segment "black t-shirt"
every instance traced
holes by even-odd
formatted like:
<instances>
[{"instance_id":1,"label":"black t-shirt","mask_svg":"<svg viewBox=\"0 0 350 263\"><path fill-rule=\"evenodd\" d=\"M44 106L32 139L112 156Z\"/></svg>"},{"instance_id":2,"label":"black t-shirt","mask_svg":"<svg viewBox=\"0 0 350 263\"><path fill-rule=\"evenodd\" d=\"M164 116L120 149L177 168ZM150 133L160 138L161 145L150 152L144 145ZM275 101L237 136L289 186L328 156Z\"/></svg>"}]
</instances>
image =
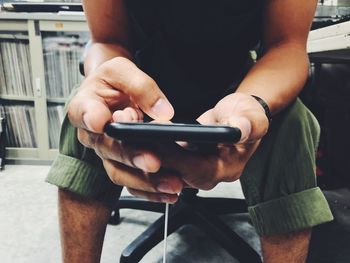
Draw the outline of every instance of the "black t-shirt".
<instances>
[{"instance_id":1,"label":"black t-shirt","mask_svg":"<svg viewBox=\"0 0 350 263\"><path fill-rule=\"evenodd\" d=\"M153 77L175 107L176 121L185 121L195 118L206 110L214 106L217 101L226 93L232 84L239 81L247 67L248 52L257 45L261 36L261 22L262 0L238 1L230 0L128 0L128 9L132 23L133 34L137 49L136 56L137 62L140 68Z\"/></svg>"}]
</instances>

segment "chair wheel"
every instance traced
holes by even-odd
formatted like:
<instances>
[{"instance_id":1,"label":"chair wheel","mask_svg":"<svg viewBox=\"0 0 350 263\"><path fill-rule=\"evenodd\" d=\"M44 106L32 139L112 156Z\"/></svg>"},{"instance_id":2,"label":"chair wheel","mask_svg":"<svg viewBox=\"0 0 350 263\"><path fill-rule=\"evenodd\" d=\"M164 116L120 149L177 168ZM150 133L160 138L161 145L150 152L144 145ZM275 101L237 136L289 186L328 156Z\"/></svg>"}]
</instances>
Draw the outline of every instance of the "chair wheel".
<instances>
[{"instance_id":1,"label":"chair wheel","mask_svg":"<svg viewBox=\"0 0 350 263\"><path fill-rule=\"evenodd\" d=\"M120 213L118 208L117 210L113 210L111 214L111 216L109 220L108 224L113 225L118 225L120 222Z\"/></svg>"}]
</instances>

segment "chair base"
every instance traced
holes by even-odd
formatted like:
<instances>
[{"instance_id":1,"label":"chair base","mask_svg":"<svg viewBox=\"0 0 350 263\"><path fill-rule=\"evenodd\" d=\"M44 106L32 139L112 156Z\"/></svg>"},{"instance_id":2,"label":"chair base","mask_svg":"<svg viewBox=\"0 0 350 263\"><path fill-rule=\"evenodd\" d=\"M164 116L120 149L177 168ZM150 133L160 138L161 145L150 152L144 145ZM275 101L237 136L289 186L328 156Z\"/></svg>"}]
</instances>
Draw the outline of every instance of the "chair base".
<instances>
[{"instance_id":1,"label":"chair base","mask_svg":"<svg viewBox=\"0 0 350 263\"><path fill-rule=\"evenodd\" d=\"M194 225L206 233L238 261L251 263L262 262L259 254L238 235L227 226L218 216L219 215L234 213L243 213L247 212L247 207L245 201L240 199L214 198L206 198L197 196L198 190L190 189L185 189L180 195L177 203L170 205L168 227L168 235L174 232L182 226L188 224ZM120 258L120 263L132 263L139 262L144 256L150 250L163 240L164 230L164 214L151 225L129 245L124 249ZM115 224L119 222L120 217L119 210L125 208L164 213L164 204L151 202L132 197L122 197L119 201L110 221Z\"/></svg>"}]
</instances>

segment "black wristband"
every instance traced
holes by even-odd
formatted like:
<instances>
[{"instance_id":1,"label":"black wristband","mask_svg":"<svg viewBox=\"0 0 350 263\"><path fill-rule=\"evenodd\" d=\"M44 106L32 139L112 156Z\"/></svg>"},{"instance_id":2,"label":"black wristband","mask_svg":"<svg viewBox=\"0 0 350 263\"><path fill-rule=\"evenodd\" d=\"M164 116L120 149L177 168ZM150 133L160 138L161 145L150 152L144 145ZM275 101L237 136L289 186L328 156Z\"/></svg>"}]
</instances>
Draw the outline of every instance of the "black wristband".
<instances>
[{"instance_id":1,"label":"black wristband","mask_svg":"<svg viewBox=\"0 0 350 263\"><path fill-rule=\"evenodd\" d=\"M269 107L265 101L259 97L254 95L250 95L258 101L263 108L265 112L267 118L269 122L270 123L272 119L271 113Z\"/></svg>"}]
</instances>

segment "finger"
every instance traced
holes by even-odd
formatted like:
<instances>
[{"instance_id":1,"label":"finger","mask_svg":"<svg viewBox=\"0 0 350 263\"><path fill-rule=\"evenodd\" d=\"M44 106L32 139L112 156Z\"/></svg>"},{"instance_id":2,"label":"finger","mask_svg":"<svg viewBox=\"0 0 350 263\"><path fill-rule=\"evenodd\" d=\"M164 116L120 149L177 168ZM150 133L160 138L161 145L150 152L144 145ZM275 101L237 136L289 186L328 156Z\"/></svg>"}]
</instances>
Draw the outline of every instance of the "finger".
<instances>
[{"instance_id":1,"label":"finger","mask_svg":"<svg viewBox=\"0 0 350 263\"><path fill-rule=\"evenodd\" d=\"M199 117L197 119L198 122L203 125L212 125L216 123L216 121L213 114L213 110L208 110Z\"/></svg>"},{"instance_id":2,"label":"finger","mask_svg":"<svg viewBox=\"0 0 350 263\"><path fill-rule=\"evenodd\" d=\"M213 110L209 110L200 116L197 120L200 123L204 125L213 125L213 124L229 126L239 128L241 132L241 138L239 142L241 143L246 141L250 136L252 128L251 127L251 123L247 118L239 116L230 116L228 119L224 118L216 118Z\"/></svg>"},{"instance_id":3,"label":"finger","mask_svg":"<svg viewBox=\"0 0 350 263\"><path fill-rule=\"evenodd\" d=\"M134 169L117 162L108 160L103 160L103 164L106 170L108 175L113 183L142 191L146 192L157 193L161 193L176 194L181 192L183 185L181 180L177 176L173 175L162 174L162 176L151 176L142 172L141 170Z\"/></svg>"},{"instance_id":4,"label":"finger","mask_svg":"<svg viewBox=\"0 0 350 263\"><path fill-rule=\"evenodd\" d=\"M95 147L97 141L101 138L98 137L103 136L103 134L99 134L93 133L81 128L78 128L77 131L77 137L80 143L86 147L89 148L94 148L94 145Z\"/></svg>"},{"instance_id":5,"label":"finger","mask_svg":"<svg viewBox=\"0 0 350 263\"><path fill-rule=\"evenodd\" d=\"M167 194L161 193L163 194L156 193L152 193L138 190L131 188L127 188L128 192L133 195L139 197L144 198L151 201L156 202L169 203L173 204L174 203L178 200L178 195L174 194Z\"/></svg>"},{"instance_id":6,"label":"finger","mask_svg":"<svg viewBox=\"0 0 350 263\"><path fill-rule=\"evenodd\" d=\"M141 111L138 109L130 107L128 107L123 110L130 116L132 122L133 121L138 121L143 119L143 115Z\"/></svg>"},{"instance_id":7,"label":"finger","mask_svg":"<svg viewBox=\"0 0 350 263\"><path fill-rule=\"evenodd\" d=\"M108 159L120 162L128 166L137 168L142 170L146 172L150 172L155 173L160 169L161 164L160 160L153 152L143 149L138 149L130 145L126 144L102 134L95 134L83 129L78 129L78 139L85 147L95 149L96 154L102 159Z\"/></svg>"},{"instance_id":8,"label":"finger","mask_svg":"<svg viewBox=\"0 0 350 263\"><path fill-rule=\"evenodd\" d=\"M141 109L153 119L166 120L170 120L174 114L174 109L156 83L153 79L143 72L133 63L129 60L124 58L118 57L104 63L98 70L101 75L103 80L113 87L129 95Z\"/></svg>"},{"instance_id":9,"label":"finger","mask_svg":"<svg viewBox=\"0 0 350 263\"><path fill-rule=\"evenodd\" d=\"M89 89L96 89L96 87L89 87L89 85L95 86L98 84L89 84L89 79L86 79L82 85L83 87L71 101L68 106L68 115L69 119L73 126L79 128L83 128L91 131L95 133L103 133L103 129L106 123L110 121L112 116L111 111L119 108L117 107L123 108L129 100L127 96L119 91L111 89L110 87L107 88L102 86L97 88L99 88L104 91L103 97L99 95L94 91Z\"/></svg>"},{"instance_id":10,"label":"finger","mask_svg":"<svg viewBox=\"0 0 350 263\"><path fill-rule=\"evenodd\" d=\"M266 134L268 127L268 121L264 110L256 99L249 95L237 92L229 95L223 98L213 109L213 114L218 124L225 125L234 126L240 129L242 133L240 143L251 142L255 142L260 139Z\"/></svg>"},{"instance_id":11,"label":"finger","mask_svg":"<svg viewBox=\"0 0 350 263\"><path fill-rule=\"evenodd\" d=\"M91 139L90 140L94 144L89 146L90 148L94 148L96 153L102 158L111 160L119 162L124 164L128 166L137 168L145 172L155 173L159 170L161 166L161 162L158 156L152 152L144 149L138 149L134 146L129 145L104 135L95 140ZM87 142L89 139L86 139ZM86 135L89 136L90 134Z\"/></svg>"},{"instance_id":12,"label":"finger","mask_svg":"<svg viewBox=\"0 0 350 263\"><path fill-rule=\"evenodd\" d=\"M216 155L204 154L196 152L192 152L182 148L176 144L170 145L170 144L165 147L160 147L157 152L162 158L162 167L168 168L177 172L181 175L182 180L192 187L199 188L205 190L210 190L217 184L216 179L216 175L220 176L219 172L221 172L223 163L219 161L219 157Z\"/></svg>"},{"instance_id":13,"label":"finger","mask_svg":"<svg viewBox=\"0 0 350 263\"><path fill-rule=\"evenodd\" d=\"M142 112L138 109L130 107L128 107L123 110L119 110L114 112L112 118L114 122L126 122L139 121L143 120L143 116Z\"/></svg>"},{"instance_id":14,"label":"finger","mask_svg":"<svg viewBox=\"0 0 350 263\"><path fill-rule=\"evenodd\" d=\"M125 112L122 110L118 110L113 113L112 118L114 122L126 122L131 121L131 116L130 116Z\"/></svg>"}]
</instances>

